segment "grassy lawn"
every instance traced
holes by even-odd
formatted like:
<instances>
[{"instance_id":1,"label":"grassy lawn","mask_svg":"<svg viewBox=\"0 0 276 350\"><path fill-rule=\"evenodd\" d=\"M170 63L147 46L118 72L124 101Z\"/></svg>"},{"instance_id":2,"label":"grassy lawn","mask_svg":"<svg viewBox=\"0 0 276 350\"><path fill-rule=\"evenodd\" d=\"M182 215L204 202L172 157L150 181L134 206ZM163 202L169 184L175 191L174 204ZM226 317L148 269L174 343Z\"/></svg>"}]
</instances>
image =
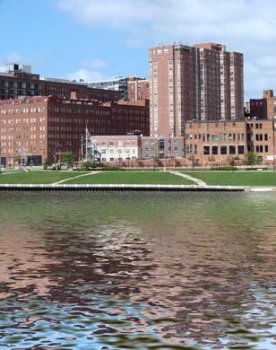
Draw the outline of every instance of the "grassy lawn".
<instances>
[{"instance_id":1,"label":"grassy lawn","mask_svg":"<svg viewBox=\"0 0 276 350\"><path fill-rule=\"evenodd\" d=\"M117 171L113 172L109 171L107 172L103 172L89 176L86 176L66 181L66 184L129 184L161 184L190 185L195 183L179 176L173 175L169 173L163 172L146 172L142 171L136 172L123 172Z\"/></svg>"},{"instance_id":2,"label":"grassy lawn","mask_svg":"<svg viewBox=\"0 0 276 350\"><path fill-rule=\"evenodd\" d=\"M276 186L276 173L272 172L251 171L247 172L230 172L232 171L226 172L219 172L206 171L202 172L196 171L189 172L184 173L194 177L195 177L205 182L209 185L221 185L244 186Z\"/></svg>"},{"instance_id":3,"label":"grassy lawn","mask_svg":"<svg viewBox=\"0 0 276 350\"><path fill-rule=\"evenodd\" d=\"M60 180L74 177L80 175L81 173L70 172L56 171L29 171L31 172L15 171L17 172L5 173L0 174L0 184L48 184L60 181Z\"/></svg>"}]
</instances>

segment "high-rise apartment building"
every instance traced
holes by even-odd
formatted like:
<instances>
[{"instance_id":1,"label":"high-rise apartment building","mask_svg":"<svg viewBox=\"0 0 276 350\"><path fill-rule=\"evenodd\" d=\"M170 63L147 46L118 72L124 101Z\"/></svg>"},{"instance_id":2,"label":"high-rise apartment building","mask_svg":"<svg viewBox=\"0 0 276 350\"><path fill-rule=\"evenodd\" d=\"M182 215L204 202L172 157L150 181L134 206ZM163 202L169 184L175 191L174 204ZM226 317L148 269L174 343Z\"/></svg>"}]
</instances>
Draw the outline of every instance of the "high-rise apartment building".
<instances>
[{"instance_id":1,"label":"high-rise apartment building","mask_svg":"<svg viewBox=\"0 0 276 350\"><path fill-rule=\"evenodd\" d=\"M199 44L192 47L184 45L173 45L161 46L150 49L150 55L149 59L150 69L150 108L151 136L179 136L184 135L185 121L190 120L208 121L209 120L233 120L237 119L243 115L243 54L234 52L227 52L225 46L218 44L207 43L209 44Z\"/></svg>"}]
</instances>

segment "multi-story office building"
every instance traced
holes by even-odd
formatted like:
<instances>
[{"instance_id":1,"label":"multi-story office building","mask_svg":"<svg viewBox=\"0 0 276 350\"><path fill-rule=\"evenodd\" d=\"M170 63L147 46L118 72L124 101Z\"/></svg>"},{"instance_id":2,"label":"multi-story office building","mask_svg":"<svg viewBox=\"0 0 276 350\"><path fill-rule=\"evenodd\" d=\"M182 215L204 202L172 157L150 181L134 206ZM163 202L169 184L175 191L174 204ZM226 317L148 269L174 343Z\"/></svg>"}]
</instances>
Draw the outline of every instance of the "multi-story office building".
<instances>
[{"instance_id":1,"label":"multi-story office building","mask_svg":"<svg viewBox=\"0 0 276 350\"><path fill-rule=\"evenodd\" d=\"M161 46L150 49L149 61L150 65L150 127L152 136L179 136L184 135L185 121L194 119L202 121L213 120L235 120L243 115L243 54L234 52L227 52L225 46L217 44L200 44L192 47L184 45L173 45Z\"/></svg>"},{"instance_id":2,"label":"multi-story office building","mask_svg":"<svg viewBox=\"0 0 276 350\"><path fill-rule=\"evenodd\" d=\"M136 130L140 130L145 135L149 135L149 122L148 107L145 102L141 101L135 103L119 102L108 102L101 104L87 100L59 98L51 96L49 97L30 97L7 100L0 101L0 135L1 157L3 164L13 164L19 159L24 159L25 164L31 161L40 164L47 158L55 162L66 151L73 152L78 159L81 147L81 141L85 134L86 126L91 135L124 135L132 133Z\"/></svg>"},{"instance_id":3,"label":"multi-story office building","mask_svg":"<svg viewBox=\"0 0 276 350\"><path fill-rule=\"evenodd\" d=\"M55 96L63 98L70 98L72 92L75 92L78 97L83 99L87 99L104 102L107 101L118 101L121 97L121 93L118 91L99 89L91 87L86 83L78 83L63 79L47 78L42 78L37 74L31 73L31 67L16 64L12 64L8 68L7 72L0 72L0 99L5 99L16 98L22 96Z\"/></svg>"},{"instance_id":4,"label":"multi-story office building","mask_svg":"<svg viewBox=\"0 0 276 350\"><path fill-rule=\"evenodd\" d=\"M127 100L128 98L128 82L129 78L127 77L115 77L117 78L91 82L90 82L89 86L94 88L103 89L111 91L116 91L120 93L121 98Z\"/></svg>"}]
</instances>

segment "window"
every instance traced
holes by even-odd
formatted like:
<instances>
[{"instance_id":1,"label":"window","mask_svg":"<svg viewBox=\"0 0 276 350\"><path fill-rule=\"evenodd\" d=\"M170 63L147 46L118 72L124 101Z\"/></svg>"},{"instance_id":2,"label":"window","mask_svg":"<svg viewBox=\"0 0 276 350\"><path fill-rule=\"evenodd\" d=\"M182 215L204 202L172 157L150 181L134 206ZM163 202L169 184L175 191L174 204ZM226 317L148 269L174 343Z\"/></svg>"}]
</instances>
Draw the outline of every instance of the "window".
<instances>
[{"instance_id":1,"label":"window","mask_svg":"<svg viewBox=\"0 0 276 350\"><path fill-rule=\"evenodd\" d=\"M232 154L236 154L236 147L234 145L230 145L229 148L229 154L234 155Z\"/></svg>"},{"instance_id":2,"label":"window","mask_svg":"<svg viewBox=\"0 0 276 350\"><path fill-rule=\"evenodd\" d=\"M210 147L208 146L204 146L203 149L203 154L205 155L209 155L210 153Z\"/></svg>"},{"instance_id":3,"label":"window","mask_svg":"<svg viewBox=\"0 0 276 350\"><path fill-rule=\"evenodd\" d=\"M238 148L238 154L244 154L244 146L243 145L239 145Z\"/></svg>"},{"instance_id":4,"label":"window","mask_svg":"<svg viewBox=\"0 0 276 350\"><path fill-rule=\"evenodd\" d=\"M227 154L227 147L225 146L221 146L220 149L220 154L224 155Z\"/></svg>"},{"instance_id":5,"label":"window","mask_svg":"<svg viewBox=\"0 0 276 350\"><path fill-rule=\"evenodd\" d=\"M218 155L218 146L212 146L212 155Z\"/></svg>"}]
</instances>

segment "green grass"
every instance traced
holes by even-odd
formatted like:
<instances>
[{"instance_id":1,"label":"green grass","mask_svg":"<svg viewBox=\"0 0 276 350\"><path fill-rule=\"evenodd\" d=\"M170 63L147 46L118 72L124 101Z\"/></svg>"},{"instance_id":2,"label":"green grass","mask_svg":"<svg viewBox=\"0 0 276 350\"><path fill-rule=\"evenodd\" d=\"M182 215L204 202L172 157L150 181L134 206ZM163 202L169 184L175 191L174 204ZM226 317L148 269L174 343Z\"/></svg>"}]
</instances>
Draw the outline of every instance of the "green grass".
<instances>
[{"instance_id":1,"label":"green grass","mask_svg":"<svg viewBox=\"0 0 276 350\"><path fill-rule=\"evenodd\" d=\"M66 181L66 183L75 184L164 184L187 185L195 184L194 183L179 176L164 172L146 172L142 171L136 172L130 171L132 172L123 171L125 172L116 171L114 172L111 171L107 172L102 172L90 176L86 176Z\"/></svg>"},{"instance_id":2,"label":"green grass","mask_svg":"<svg viewBox=\"0 0 276 350\"><path fill-rule=\"evenodd\" d=\"M245 172L229 172L225 171L225 172L219 171L221 172L211 171L193 171L189 172L184 173L192 176L201 180L207 183L207 185L221 185L244 186L276 186L276 173L272 172L251 171Z\"/></svg>"},{"instance_id":3,"label":"green grass","mask_svg":"<svg viewBox=\"0 0 276 350\"><path fill-rule=\"evenodd\" d=\"M32 171L28 172L18 171L3 173L0 176L0 184L48 184L57 182L61 180L74 177L80 175L80 173L71 172L55 171Z\"/></svg>"},{"instance_id":4,"label":"green grass","mask_svg":"<svg viewBox=\"0 0 276 350\"><path fill-rule=\"evenodd\" d=\"M195 183L182 177L181 177L164 172L146 172L142 171L136 172L129 172L125 171L123 172L117 171L101 172L97 174L91 174L78 178L79 175L86 174L86 172L74 172L52 171L31 171L27 172L19 171L9 172L0 174L0 184L49 184L57 182L61 180L68 179L64 184L173 184L190 185Z\"/></svg>"}]
</instances>

